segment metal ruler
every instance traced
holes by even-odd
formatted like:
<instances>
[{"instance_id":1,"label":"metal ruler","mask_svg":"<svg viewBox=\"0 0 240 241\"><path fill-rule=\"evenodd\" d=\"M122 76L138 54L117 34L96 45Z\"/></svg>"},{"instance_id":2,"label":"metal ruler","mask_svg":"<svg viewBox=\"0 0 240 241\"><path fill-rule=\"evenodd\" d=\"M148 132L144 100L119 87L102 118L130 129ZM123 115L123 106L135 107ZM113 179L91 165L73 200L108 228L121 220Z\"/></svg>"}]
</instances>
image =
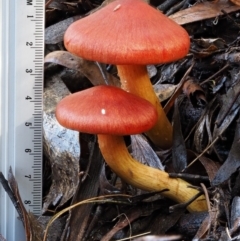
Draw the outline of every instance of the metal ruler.
<instances>
[{"instance_id":1,"label":"metal ruler","mask_svg":"<svg viewBox=\"0 0 240 241\"><path fill-rule=\"evenodd\" d=\"M7 178L7 176L10 165L18 183L20 194L27 210L32 212L37 215L41 214L42 202L42 114L43 102L42 98L43 90L43 69L44 47L44 0L0 0L0 169ZM25 241L22 223L17 218L17 214L10 200L2 188L0 186L0 234L9 241Z\"/></svg>"}]
</instances>

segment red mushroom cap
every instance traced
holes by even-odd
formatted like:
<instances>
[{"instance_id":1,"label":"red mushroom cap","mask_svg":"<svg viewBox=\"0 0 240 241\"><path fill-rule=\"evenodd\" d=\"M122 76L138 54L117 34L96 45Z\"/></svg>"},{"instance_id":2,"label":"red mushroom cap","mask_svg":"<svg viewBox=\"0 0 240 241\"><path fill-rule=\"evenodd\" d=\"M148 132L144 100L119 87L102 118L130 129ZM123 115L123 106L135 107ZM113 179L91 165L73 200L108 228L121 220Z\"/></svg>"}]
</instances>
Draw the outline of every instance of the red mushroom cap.
<instances>
[{"instance_id":1,"label":"red mushroom cap","mask_svg":"<svg viewBox=\"0 0 240 241\"><path fill-rule=\"evenodd\" d=\"M157 114L155 108L147 101L134 95L124 91L119 88L111 86L97 86L86 90L69 95L59 102L56 109L56 118L61 125L67 128L87 133L98 134L125 135L135 134L144 132L150 129L157 121Z\"/></svg>"},{"instance_id":2,"label":"red mushroom cap","mask_svg":"<svg viewBox=\"0 0 240 241\"><path fill-rule=\"evenodd\" d=\"M64 44L68 51L85 59L120 65L129 64L134 64L145 65L150 64L165 63L177 60L184 57L189 52L190 42L188 33L180 26L157 10L140 0L116 0L98 11L90 15L71 24L67 30L64 37Z\"/></svg>"}]
</instances>

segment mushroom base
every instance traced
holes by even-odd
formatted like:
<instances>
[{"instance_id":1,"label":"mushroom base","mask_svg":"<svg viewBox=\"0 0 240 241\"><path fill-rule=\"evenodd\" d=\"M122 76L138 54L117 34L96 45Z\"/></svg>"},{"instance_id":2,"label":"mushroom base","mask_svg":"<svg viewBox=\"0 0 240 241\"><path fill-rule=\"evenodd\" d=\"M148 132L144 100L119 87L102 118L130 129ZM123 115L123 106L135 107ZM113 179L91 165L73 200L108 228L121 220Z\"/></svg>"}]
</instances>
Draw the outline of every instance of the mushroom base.
<instances>
[{"instance_id":1,"label":"mushroom base","mask_svg":"<svg viewBox=\"0 0 240 241\"><path fill-rule=\"evenodd\" d=\"M148 73L145 65L117 65L118 72L121 82L122 88L128 92L132 93L142 98L148 100L152 104L153 104L157 111L158 115L158 120L154 127L146 133L151 140L155 145L160 147L164 149L170 148L172 144L172 126L167 117L156 94L155 93L150 80L148 76Z\"/></svg>"},{"instance_id":2,"label":"mushroom base","mask_svg":"<svg viewBox=\"0 0 240 241\"><path fill-rule=\"evenodd\" d=\"M102 135L102 134L98 136L99 147L106 162L115 173L125 181L135 187L141 189L148 191L160 191L164 189L169 189L169 191L163 192L162 195L175 201L179 203L183 203L188 201L198 193L197 189L190 188L191 184L190 184L183 180L178 178L170 178L166 172L142 164L133 158L129 153L125 144L123 137L119 136L107 135ZM190 212L199 211L203 211L207 210L206 200L204 195L202 195L193 202L187 207Z\"/></svg>"}]
</instances>

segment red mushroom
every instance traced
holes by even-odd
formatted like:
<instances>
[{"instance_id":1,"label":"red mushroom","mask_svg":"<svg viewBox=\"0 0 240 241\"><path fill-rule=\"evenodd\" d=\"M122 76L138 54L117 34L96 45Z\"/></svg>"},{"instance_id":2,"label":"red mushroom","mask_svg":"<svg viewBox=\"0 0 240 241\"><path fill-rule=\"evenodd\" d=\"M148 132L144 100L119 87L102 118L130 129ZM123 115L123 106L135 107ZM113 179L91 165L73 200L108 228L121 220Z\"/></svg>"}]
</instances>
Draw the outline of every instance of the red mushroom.
<instances>
[{"instance_id":1,"label":"red mushroom","mask_svg":"<svg viewBox=\"0 0 240 241\"><path fill-rule=\"evenodd\" d=\"M172 141L172 127L164 112L160 103L152 87L146 68L146 64L152 64L165 63L177 60L184 57L188 53L190 42L187 32L180 26L162 14L162 13L140 0L116 0L100 10L72 24L67 30L64 37L64 44L68 51L87 59L107 63L116 64L117 66L123 89L147 100L153 104L156 108L159 116L158 121L155 125L147 134L154 143L163 148L170 148Z\"/></svg>"},{"instance_id":2,"label":"red mushroom","mask_svg":"<svg viewBox=\"0 0 240 241\"><path fill-rule=\"evenodd\" d=\"M128 183L136 187L149 191L159 191L166 188L170 190L162 194L178 202L186 202L199 192L196 189L188 188L189 184L181 179L171 179L166 172L144 165L136 160L129 154L122 136L140 133L146 131L152 127L157 120L157 114L155 108L147 101L132 94L126 92L118 88L109 86L97 86L71 95L60 101L56 109L56 117L60 124L67 128L79 131L98 135L98 140L100 149L105 160L112 170L120 177ZM206 210L206 203L203 195L187 207L191 211L199 211Z\"/></svg>"}]
</instances>

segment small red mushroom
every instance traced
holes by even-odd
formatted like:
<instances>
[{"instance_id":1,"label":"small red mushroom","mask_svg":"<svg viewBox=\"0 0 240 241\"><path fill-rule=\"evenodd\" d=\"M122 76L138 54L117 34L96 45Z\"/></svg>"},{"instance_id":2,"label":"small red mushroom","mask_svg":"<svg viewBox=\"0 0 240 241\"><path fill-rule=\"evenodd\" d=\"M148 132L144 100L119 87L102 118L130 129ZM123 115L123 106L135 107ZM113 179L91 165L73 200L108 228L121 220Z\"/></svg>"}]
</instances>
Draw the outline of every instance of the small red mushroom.
<instances>
[{"instance_id":1,"label":"small red mushroom","mask_svg":"<svg viewBox=\"0 0 240 241\"><path fill-rule=\"evenodd\" d=\"M157 113L154 107L147 101L132 94L126 92L119 88L108 86L97 86L71 95L60 101L56 109L56 117L60 124L67 128L79 131L98 135L98 140L100 149L105 160L112 170L120 177L128 183L138 188L149 191L159 191L167 188L170 189L162 194L180 203L187 201L199 192L196 189L188 188L189 184L181 179L171 179L166 172L142 164L133 158L128 151L122 136L140 133L148 130L154 125L157 120ZM204 196L202 196L187 207L191 211L201 211L206 210L206 202Z\"/></svg>"},{"instance_id":2,"label":"small red mushroom","mask_svg":"<svg viewBox=\"0 0 240 241\"><path fill-rule=\"evenodd\" d=\"M70 95L66 97L57 105L56 112L56 117L60 124L70 129L79 130L86 133L119 135L128 135L141 133L150 129L154 125L157 120L157 113L153 106L147 101L132 94L126 92L119 88L111 86L96 86Z\"/></svg>"},{"instance_id":3,"label":"small red mushroom","mask_svg":"<svg viewBox=\"0 0 240 241\"><path fill-rule=\"evenodd\" d=\"M147 72L146 65L151 64L166 63L183 58L189 52L190 42L189 37L186 31L180 26L146 3L140 0L116 0L98 11L72 24L67 30L64 36L64 44L68 51L74 54L90 60L98 61L104 63L116 64L121 81L123 89L147 100L154 105L158 113L158 120L154 127L146 133L152 141L157 145L163 148L169 148L172 143L172 127L164 112L164 111L153 89Z\"/></svg>"}]
</instances>

